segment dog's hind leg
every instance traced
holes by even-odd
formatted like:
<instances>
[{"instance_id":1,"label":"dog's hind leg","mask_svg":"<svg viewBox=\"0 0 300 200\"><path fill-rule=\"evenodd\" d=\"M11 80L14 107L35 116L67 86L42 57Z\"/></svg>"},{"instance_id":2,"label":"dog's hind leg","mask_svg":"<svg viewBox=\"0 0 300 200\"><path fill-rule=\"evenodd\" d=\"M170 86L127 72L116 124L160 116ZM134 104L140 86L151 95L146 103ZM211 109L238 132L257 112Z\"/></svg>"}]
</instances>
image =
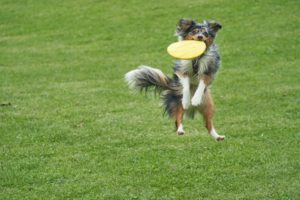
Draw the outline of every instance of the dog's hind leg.
<instances>
[{"instance_id":1,"label":"dog's hind leg","mask_svg":"<svg viewBox=\"0 0 300 200\"><path fill-rule=\"evenodd\" d=\"M205 124L206 127L209 133L215 140L220 141L224 140L225 138L225 136L221 135L218 134L215 129L213 125L213 118L214 106L212 97L208 88L204 94L204 96L203 103L200 110L203 116L203 117Z\"/></svg>"},{"instance_id":2,"label":"dog's hind leg","mask_svg":"<svg viewBox=\"0 0 300 200\"><path fill-rule=\"evenodd\" d=\"M182 105L181 104L177 106L175 114L176 121L175 123L177 130L177 134L179 135L183 135L185 133L183 127L183 120L184 110Z\"/></svg>"}]
</instances>

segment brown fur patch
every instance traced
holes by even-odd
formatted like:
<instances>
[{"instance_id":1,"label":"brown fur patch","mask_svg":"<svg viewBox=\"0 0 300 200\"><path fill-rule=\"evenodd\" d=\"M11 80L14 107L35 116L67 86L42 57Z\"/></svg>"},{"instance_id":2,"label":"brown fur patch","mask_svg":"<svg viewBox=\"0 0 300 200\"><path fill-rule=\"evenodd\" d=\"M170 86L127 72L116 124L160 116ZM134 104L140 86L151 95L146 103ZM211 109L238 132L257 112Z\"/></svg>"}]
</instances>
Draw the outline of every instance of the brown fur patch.
<instances>
[{"instance_id":1,"label":"brown fur patch","mask_svg":"<svg viewBox=\"0 0 300 200\"><path fill-rule=\"evenodd\" d=\"M176 120L176 124L177 128L180 124L182 124L184 112L184 110L181 104L177 106L175 116Z\"/></svg>"},{"instance_id":2,"label":"brown fur patch","mask_svg":"<svg viewBox=\"0 0 300 200\"><path fill-rule=\"evenodd\" d=\"M214 110L214 105L212 97L210 93L210 92L209 88L205 93L204 96L203 103L201 107L200 112L202 113L206 128L207 128L208 132L210 132L212 130L213 126L213 120L212 122Z\"/></svg>"},{"instance_id":3,"label":"brown fur patch","mask_svg":"<svg viewBox=\"0 0 300 200\"><path fill-rule=\"evenodd\" d=\"M206 86L210 85L212 83L213 79L213 77L208 75L204 75L200 78L203 79L204 82Z\"/></svg>"}]
</instances>

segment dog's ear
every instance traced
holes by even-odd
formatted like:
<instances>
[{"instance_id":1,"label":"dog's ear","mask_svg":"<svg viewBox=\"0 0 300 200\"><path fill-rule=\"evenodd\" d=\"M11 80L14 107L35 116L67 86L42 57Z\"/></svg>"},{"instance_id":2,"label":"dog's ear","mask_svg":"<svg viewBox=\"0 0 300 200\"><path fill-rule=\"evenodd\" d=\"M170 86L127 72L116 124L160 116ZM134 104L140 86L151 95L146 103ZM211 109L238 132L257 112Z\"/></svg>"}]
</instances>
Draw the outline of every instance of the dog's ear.
<instances>
[{"instance_id":1,"label":"dog's ear","mask_svg":"<svg viewBox=\"0 0 300 200\"><path fill-rule=\"evenodd\" d=\"M194 21L190 19L180 19L178 23L178 25L177 29L180 31L184 31L184 32L188 30L188 29L194 25L195 25L195 21Z\"/></svg>"},{"instance_id":2,"label":"dog's ear","mask_svg":"<svg viewBox=\"0 0 300 200\"><path fill-rule=\"evenodd\" d=\"M222 28L222 26L219 22L213 21L209 21L207 22L206 20L205 22L208 26L209 28L215 32L216 32Z\"/></svg>"}]
</instances>

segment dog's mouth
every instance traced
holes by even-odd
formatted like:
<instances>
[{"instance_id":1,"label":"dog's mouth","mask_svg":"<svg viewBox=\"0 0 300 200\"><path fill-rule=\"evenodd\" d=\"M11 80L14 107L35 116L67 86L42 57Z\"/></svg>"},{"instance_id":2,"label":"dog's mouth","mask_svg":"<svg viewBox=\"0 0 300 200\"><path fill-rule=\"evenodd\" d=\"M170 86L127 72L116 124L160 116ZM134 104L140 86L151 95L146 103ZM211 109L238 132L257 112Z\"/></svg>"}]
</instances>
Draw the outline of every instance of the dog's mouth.
<instances>
[{"instance_id":1,"label":"dog's mouth","mask_svg":"<svg viewBox=\"0 0 300 200\"><path fill-rule=\"evenodd\" d=\"M202 36L195 36L193 37L187 38L187 39L196 41L200 41L205 42L207 38L206 38Z\"/></svg>"},{"instance_id":2,"label":"dog's mouth","mask_svg":"<svg viewBox=\"0 0 300 200\"><path fill-rule=\"evenodd\" d=\"M191 38L191 40L204 42L205 43L207 47L211 45L213 42L214 41L209 38L205 38L201 37L203 38L195 37L197 38Z\"/></svg>"},{"instance_id":3,"label":"dog's mouth","mask_svg":"<svg viewBox=\"0 0 300 200\"><path fill-rule=\"evenodd\" d=\"M204 41L204 37L202 36L197 36L196 39L198 41Z\"/></svg>"},{"instance_id":4,"label":"dog's mouth","mask_svg":"<svg viewBox=\"0 0 300 200\"><path fill-rule=\"evenodd\" d=\"M196 41L200 41L206 43L206 40L203 38L193 38L192 40Z\"/></svg>"},{"instance_id":5,"label":"dog's mouth","mask_svg":"<svg viewBox=\"0 0 300 200\"><path fill-rule=\"evenodd\" d=\"M185 40L189 40L200 41L205 43L207 47L211 45L213 41L208 37L206 37L202 35L197 35L199 36L189 36L185 38Z\"/></svg>"}]
</instances>

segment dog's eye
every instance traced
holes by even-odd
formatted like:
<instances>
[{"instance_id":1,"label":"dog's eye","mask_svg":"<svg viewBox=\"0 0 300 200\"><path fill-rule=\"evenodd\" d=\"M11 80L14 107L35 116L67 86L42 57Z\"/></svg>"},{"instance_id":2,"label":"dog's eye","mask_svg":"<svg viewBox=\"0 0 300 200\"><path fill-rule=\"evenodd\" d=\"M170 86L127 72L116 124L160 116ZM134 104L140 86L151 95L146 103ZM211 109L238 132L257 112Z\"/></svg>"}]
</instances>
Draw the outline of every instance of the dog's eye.
<instances>
[{"instance_id":1,"label":"dog's eye","mask_svg":"<svg viewBox=\"0 0 300 200\"><path fill-rule=\"evenodd\" d=\"M195 29L191 32L193 32L193 34L199 33L199 29Z\"/></svg>"},{"instance_id":2,"label":"dog's eye","mask_svg":"<svg viewBox=\"0 0 300 200\"><path fill-rule=\"evenodd\" d=\"M206 32L205 32L202 34L206 37L208 37L208 33Z\"/></svg>"}]
</instances>

